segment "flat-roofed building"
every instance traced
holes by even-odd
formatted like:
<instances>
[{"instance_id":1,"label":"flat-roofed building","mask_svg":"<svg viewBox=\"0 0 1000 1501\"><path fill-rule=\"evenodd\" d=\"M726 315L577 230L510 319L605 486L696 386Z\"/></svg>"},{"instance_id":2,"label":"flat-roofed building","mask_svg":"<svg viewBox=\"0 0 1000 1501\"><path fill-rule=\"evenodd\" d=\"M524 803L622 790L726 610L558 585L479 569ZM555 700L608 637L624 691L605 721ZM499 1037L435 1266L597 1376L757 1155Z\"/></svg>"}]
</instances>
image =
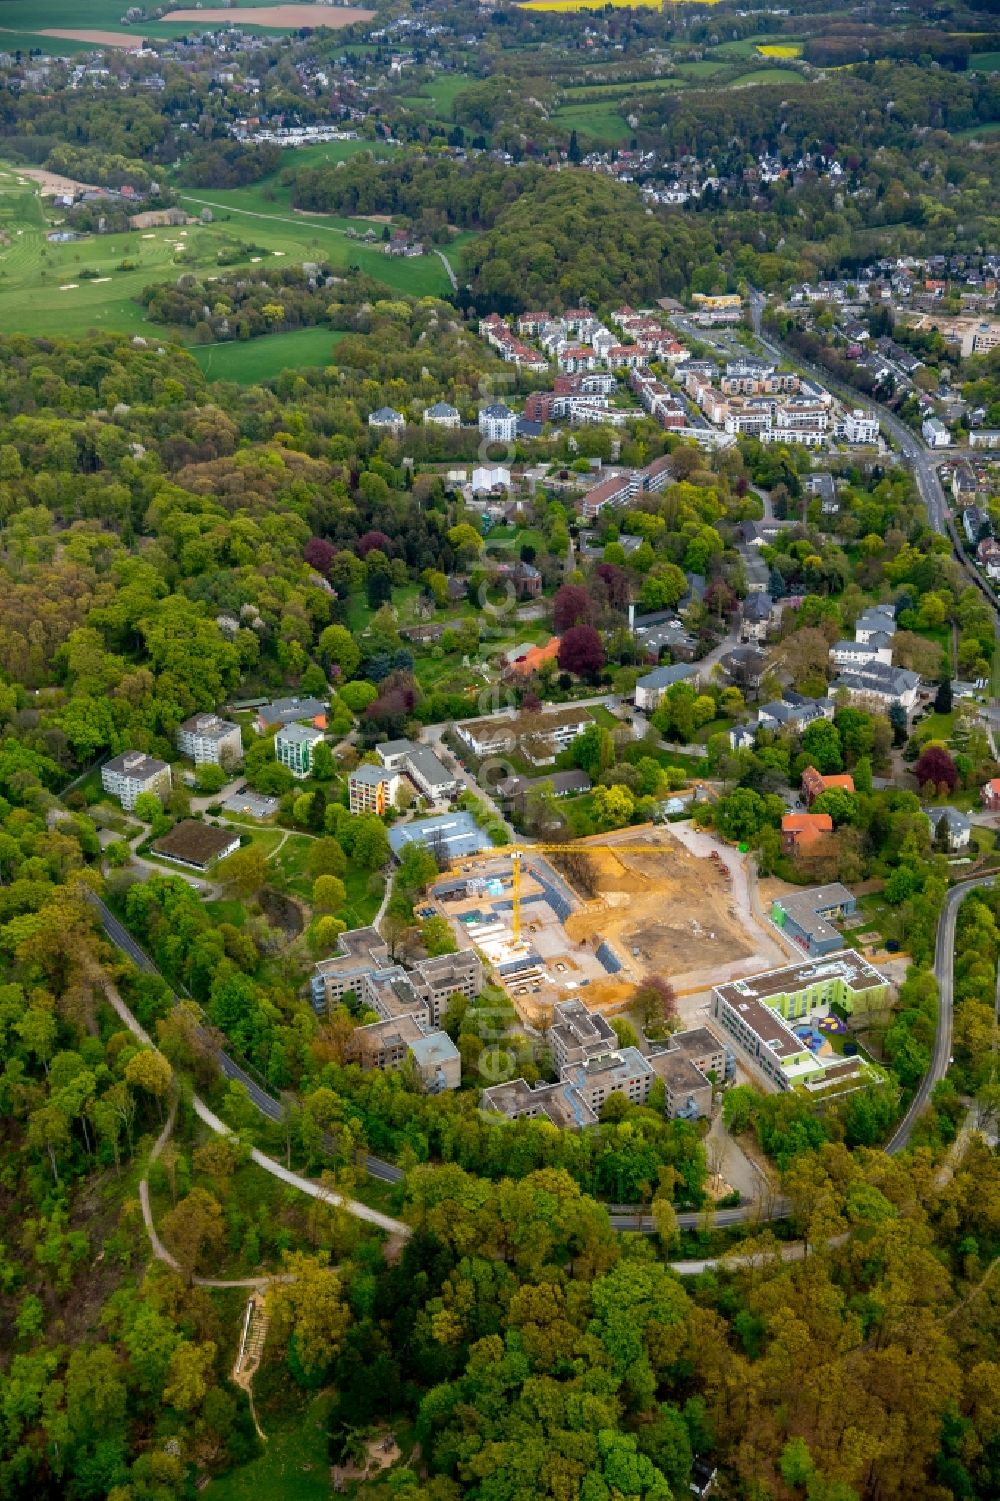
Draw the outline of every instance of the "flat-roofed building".
<instances>
[{"instance_id":1,"label":"flat-roofed building","mask_svg":"<svg viewBox=\"0 0 1000 1501\"><path fill-rule=\"evenodd\" d=\"M476 756L495 754L519 748L527 753L530 746L537 752L529 759L537 759L538 748L545 747L553 760L557 751L564 749L594 722L590 710L569 707L562 709L520 714L514 717L496 716L456 723L456 733Z\"/></svg>"},{"instance_id":2,"label":"flat-roofed building","mask_svg":"<svg viewBox=\"0 0 1000 1501\"><path fill-rule=\"evenodd\" d=\"M563 1081L571 1083L588 1107L597 1115L611 1094L620 1093L632 1103L642 1103L647 1099L655 1075L647 1059L634 1047L625 1047L565 1069Z\"/></svg>"},{"instance_id":3,"label":"flat-roofed building","mask_svg":"<svg viewBox=\"0 0 1000 1501\"><path fill-rule=\"evenodd\" d=\"M799 892L788 893L772 902L771 919L812 956L821 956L833 953L843 948L842 937L831 921L851 915L856 911L857 901L850 889L838 882L823 886L811 887Z\"/></svg>"},{"instance_id":4,"label":"flat-roofed building","mask_svg":"<svg viewBox=\"0 0 1000 1501\"><path fill-rule=\"evenodd\" d=\"M297 779L304 779L309 776L312 766L315 747L324 737L322 730L296 723L291 723L282 726L275 736L275 755L278 763L288 768Z\"/></svg>"},{"instance_id":5,"label":"flat-roofed building","mask_svg":"<svg viewBox=\"0 0 1000 1501\"><path fill-rule=\"evenodd\" d=\"M205 870L211 863L236 851L240 846L240 834L231 828L222 828L193 819L181 820L173 829L152 843L152 849L155 854L200 871Z\"/></svg>"},{"instance_id":6,"label":"flat-roofed building","mask_svg":"<svg viewBox=\"0 0 1000 1501\"><path fill-rule=\"evenodd\" d=\"M458 994L470 1000L474 999L483 988L484 979L482 963L472 950L464 950L454 954L437 956L417 961L413 968L411 977L415 988L427 1006L431 1019L436 1027L454 994Z\"/></svg>"},{"instance_id":7,"label":"flat-roofed building","mask_svg":"<svg viewBox=\"0 0 1000 1501\"><path fill-rule=\"evenodd\" d=\"M597 1012L592 1012L578 999L557 1003L553 1008L553 1020L548 1032L548 1041L552 1050L554 1066L560 1074L566 1067L583 1063L593 1057L607 1054L618 1047L617 1035L605 1017Z\"/></svg>"},{"instance_id":8,"label":"flat-roofed building","mask_svg":"<svg viewBox=\"0 0 1000 1501\"><path fill-rule=\"evenodd\" d=\"M222 719L213 713L204 713L192 716L180 725L177 732L177 746L181 754L190 758L196 765L213 764L230 768L242 758L242 738L240 725Z\"/></svg>"},{"instance_id":9,"label":"flat-roofed building","mask_svg":"<svg viewBox=\"0 0 1000 1501\"><path fill-rule=\"evenodd\" d=\"M321 1012L338 1005L348 992L363 996L364 975L391 965L388 947L375 927L366 927L342 933L338 939L338 953L316 962L311 982L311 995L314 1009Z\"/></svg>"},{"instance_id":10,"label":"flat-roofed building","mask_svg":"<svg viewBox=\"0 0 1000 1501\"><path fill-rule=\"evenodd\" d=\"M142 793L151 792L165 800L171 792L171 771L168 764L142 752L128 751L108 760L101 768L101 779L104 790L119 799L123 808L127 811L134 809L136 800Z\"/></svg>"},{"instance_id":11,"label":"flat-roofed building","mask_svg":"<svg viewBox=\"0 0 1000 1501\"><path fill-rule=\"evenodd\" d=\"M664 1082L666 1097L666 1115L671 1118L694 1119L711 1114L713 1086L695 1063L681 1050L668 1049L651 1055L648 1061L655 1076Z\"/></svg>"},{"instance_id":12,"label":"flat-roofed building","mask_svg":"<svg viewBox=\"0 0 1000 1501\"><path fill-rule=\"evenodd\" d=\"M399 775L380 766L364 764L355 769L349 776L349 807L352 814L373 812L381 816L393 807L400 783Z\"/></svg>"},{"instance_id":13,"label":"flat-roofed building","mask_svg":"<svg viewBox=\"0 0 1000 1501\"><path fill-rule=\"evenodd\" d=\"M597 1124L597 1116L572 1085L564 1082L531 1086L522 1077L486 1088L481 1095L482 1108L496 1112L511 1120L522 1118L536 1119L543 1116L560 1129L579 1129Z\"/></svg>"},{"instance_id":14,"label":"flat-roofed building","mask_svg":"<svg viewBox=\"0 0 1000 1501\"><path fill-rule=\"evenodd\" d=\"M808 1043L808 1027L799 1036L792 1024L828 1015L834 1006L847 1013L884 1006L890 985L885 976L853 950L844 950L816 961L789 965L715 987L712 998L712 1016L776 1089L789 1089L801 1084L813 1089L827 1080L856 1071L839 1067L850 1059L818 1057Z\"/></svg>"}]
</instances>

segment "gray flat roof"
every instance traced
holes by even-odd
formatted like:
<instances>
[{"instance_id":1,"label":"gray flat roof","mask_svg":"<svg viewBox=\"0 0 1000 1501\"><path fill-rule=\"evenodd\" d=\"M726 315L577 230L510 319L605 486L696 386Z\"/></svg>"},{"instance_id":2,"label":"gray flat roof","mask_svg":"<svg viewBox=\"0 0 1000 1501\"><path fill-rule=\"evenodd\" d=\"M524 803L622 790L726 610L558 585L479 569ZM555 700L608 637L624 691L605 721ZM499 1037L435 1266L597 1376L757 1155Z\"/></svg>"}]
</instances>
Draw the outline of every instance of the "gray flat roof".
<instances>
[{"instance_id":1,"label":"gray flat roof","mask_svg":"<svg viewBox=\"0 0 1000 1501\"><path fill-rule=\"evenodd\" d=\"M389 828L388 835L392 851L398 858L407 844L414 843L425 845L440 843L449 859L456 860L490 847L490 841L469 813L459 811L438 817L416 820Z\"/></svg>"}]
</instances>

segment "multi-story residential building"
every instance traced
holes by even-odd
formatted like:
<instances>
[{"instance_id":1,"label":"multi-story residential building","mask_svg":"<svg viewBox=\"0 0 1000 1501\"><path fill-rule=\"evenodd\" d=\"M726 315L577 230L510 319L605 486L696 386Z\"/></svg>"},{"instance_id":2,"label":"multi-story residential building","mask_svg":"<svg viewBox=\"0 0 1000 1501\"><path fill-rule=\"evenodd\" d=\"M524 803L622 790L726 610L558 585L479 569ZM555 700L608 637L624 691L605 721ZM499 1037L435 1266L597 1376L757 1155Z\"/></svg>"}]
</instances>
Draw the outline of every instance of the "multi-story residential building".
<instances>
[{"instance_id":1,"label":"multi-story residential building","mask_svg":"<svg viewBox=\"0 0 1000 1501\"><path fill-rule=\"evenodd\" d=\"M636 708L648 713L655 710L670 687L675 683L689 678L695 674L697 668L691 663L675 663L656 668L636 681L634 701Z\"/></svg>"},{"instance_id":2,"label":"multi-story residential building","mask_svg":"<svg viewBox=\"0 0 1000 1501\"><path fill-rule=\"evenodd\" d=\"M931 416L923 420L921 430L925 441L931 448L939 448L949 446L951 442L951 436L948 428L937 417Z\"/></svg>"},{"instance_id":3,"label":"multi-story residential building","mask_svg":"<svg viewBox=\"0 0 1000 1501\"><path fill-rule=\"evenodd\" d=\"M368 424L370 428L388 431L395 435L401 433L405 426L405 418L403 414L388 406L383 406L372 412L368 418Z\"/></svg>"},{"instance_id":4,"label":"multi-story residential building","mask_svg":"<svg viewBox=\"0 0 1000 1501\"><path fill-rule=\"evenodd\" d=\"M843 689L851 701L862 706L873 705L880 709L887 709L898 704L909 714L916 707L918 692L921 680L918 674L910 670L892 667L879 661L866 666L847 670L833 683L831 690L834 694Z\"/></svg>"},{"instance_id":5,"label":"multi-story residential building","mask_svg":"<svg viewBox=\"0 0 1000 1501\"><path fill-rule=\"evenodd\" d=\"M547 1035L547 1040L552 1051L554 1067L561 1074L565 1068L583 1063L594 1057L601 1056L616 1049L618 1045L617 1037L610 1024L602 1014L590 1011L579 999L557 1003L553 1008L553 1019Z\"/></svg>"},{"instance_id":6,"label":"multi-story residential building","mask_svg":"<svg viewBox=\"0 0 1000 1501\"><path fill-rule=\"evenodd\" d=\"M949 852L953 853L968 848L971 836L971 823L966 814L951 806L944 805L936 807L928 807L923 810L928 819L932 836L936 843L943 842Z\"/></svg>"},{"instance_id":7,"label":"multi-story residential building","mask_svg":"<svg viewBox=\"0 0 1000 1501\"><path fill-rule=\"evenodd\" d=\"M373 812L381 816L393 808L400 781L398 774L387 771L384 767L365 764L356 768L349 776L349 807L352 814Z\"/></svg>"},{"instance_id":8,"label":"multi-story residential building","mask_svg":"<svg viewBox=\"0 0 1000 1501\"><path fill-rule=\"evenodd\" d=\"M101 778L103 790L120 799L122 807L128 812L134 808L136 800L142 793L151 792L165 800L171 792L171 770L169 764L140 752L128 751L110 759L101 767Z\"/></svg>"},{"instance_id":9,"label":"multi-story residential building","mask_svg":"<svg viewBox=\"0 0 1000 1501\"><path fill-rule=\"evenodd\" d=\"M181 754L190 758L196 765L213 764L231 768L242 758L242 741L240 725L222 719L212 713L195 714L180 725L177 732L177 745Z\"/></svg>"},{"instance_id":10,"label":"multi-story residential building","mask_svg":"<svg viewBox=\"0 0 1000 1501\"><path fill-rule=\"evenodd\" d=\"M880 605L867 608L855 622L855 638L858 642L867 643L875 636L891 637L896 633L895 607L891 605Z\"/></svg>"},{"instance_id":11,"label":"multi-story residential building","mask_svg":"<svg viewBox=\"0 0 1000 1501\"><path fill-rule=\"evenodd\" d=\"M295 723L283 725L275 737L275 755L278 763L288 768L297 779L303 779L309 776L312 766L315 746L325 738L322 731L312 727Z\"/></svg>"},{"instance_id":12,"label":"multi-story residential building","mask_svg":"<svg viewBox=\"0 0 1000 1501\"><path fill-rule=\"evenodd\" d=\"M459 428L461 421L460 411L444 401L436 403L425 409L423 416L424 424L449 429Z\"/></svg>"},{"instance_id":13,"label":"multi-story residential building","mask_svg":"<svg viewBox=\"0 0 1000 1501\"><path fill-rule=\"evenodd\" d=\"M454 730L476 756L502 753L517 748L537 765L553 761L558 751L564 749L593 723L593 716L587 709L569 708L520 714L515 717L498 716L457 723Z\"/></svg>"},{"instance_id":14,"label":"multi-story residential building","mask_svg":"<svg viewBox=\"0 0 1000 1501\"><path fill-rule=\"evenodd\" d=\"M842 420L835 425L835 436L855 446L869 446L878 444L880 433L880 426L878 418L865 412L861 409L855 409L845 414Z\"/></svg>"},{"instance_id":15,"label":"multi-story residential building","mask_svg":"<svg viewBox=\"0 0 1000 1501\"><path fill-rule=\"evenodd\" d=\"M517 430L517 416L504 403L493 403L480 410L478 420L479 431L489 442L514 442Z\"/></svg>"},{"instance_id":16,"label":"multi-story residential building","mask_svg":"<svg viewBox=\"0 0 1000 1501\"><path fill-rule=\"evenodd\" d=\"M447 801L457 792L459 784L457 779L430 748L422 745L414 745L405 760L405 772L419 792L431 802Z\"/></svg>"}]
</instances>

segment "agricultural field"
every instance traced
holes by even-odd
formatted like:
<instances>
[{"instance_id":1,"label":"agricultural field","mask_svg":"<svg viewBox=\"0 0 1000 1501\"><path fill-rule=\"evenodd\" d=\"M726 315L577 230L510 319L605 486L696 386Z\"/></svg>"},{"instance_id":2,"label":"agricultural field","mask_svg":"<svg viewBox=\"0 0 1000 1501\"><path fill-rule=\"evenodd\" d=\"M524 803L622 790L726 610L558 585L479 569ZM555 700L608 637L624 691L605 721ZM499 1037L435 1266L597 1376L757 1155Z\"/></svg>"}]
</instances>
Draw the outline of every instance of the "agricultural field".
<instances>
[{"instance_id":1,"label":"agricultural field","mask_svg":"<svg viewBox=\"0 0 1000 1501\"><path fill-rule=\"evenodd\" d=\"M797 41L797 38L764 33L723 43L711 50L712 58L731 59L751 59L759 55L762 47L772 45L782 45Z\"/></svg>"},{"instance_id":2,"label":"agricultural field","mask_svg":"<svg viewBox=\"0 0 1000 1501\"><path fill-rule=\"evenodd\" d=\"M231 380L244 385L252 385L274 378L284 370L326 366L331 361L333 347L343 333L323 327L315 327L268 335L248 341L234 341L197 347L191 350L208 380Z\"/></svg>"},{"instance_id":3,"label":"agricultural field","mask_svg":"<svg viewBox=\"0 0 1000 1501\"><path fill-rule=\"evenodd\" d=\"M170 330L148 323L138 297L149 284L175 278L185 270L210 274L219 264L219 252L238 250L242 261L325 259L337 266L355 265L393 289L418 295L448 293L449 285L441 260L433 254L413 260L383 256L380 246L363 246L345 235L350 221L324 216L297 215L264 198L261 187L183 194L182 204L193 215L210 206L214 223L81 238L64 244L47 240L59 218L15 167L0 163L0 331L74 335L90 328L151 331L170 338Z\"/></svg>"},{"instance_id":4,"label":"agricultural field","mask_svg":"<svg viewBox=\"0 0 1000 1501\"><path fill-rule=\"evenodd\" d=\"M276 5L247 0L245 4L217 10L179 10L166 19L157 19L138 27L122 26L123 5L114 0L49 0L44 9L44 25L40 25L39 7L24 0L5 0L2 13L4 24L0 31L6 49L42 47L46 38L60 38L60 52L72 53L103 45L138 49L143 35L167 38L188 34L194 25L202 29L220 23L233 24L239 11L239 24L250 31L281 33L311 25L342 28L375 14L368 10L320 7L309 4Z\"/></svg>"},{"instance_id":5,"label":"agricultural field","mask_svg":"<svg viewBox=\"0 0 1000 1501\"><path fill-rule=\"evenodd\" d=\"M989 52L975 53L970 55L968 65L970 71L1000 72L1000 51L991 51Z\"/></svg>"},{"instance_id":6,"label":"agricultural field","mask_svg":"<svg viewBox=\"0 0 1000 1501\"><path fill-rule=\"evenodd\" d=\"M803 49L799 43L771 43L759 45L756 49L760 56L780 60L792 60L801 56Z\"/></svg>"}]
</instances>

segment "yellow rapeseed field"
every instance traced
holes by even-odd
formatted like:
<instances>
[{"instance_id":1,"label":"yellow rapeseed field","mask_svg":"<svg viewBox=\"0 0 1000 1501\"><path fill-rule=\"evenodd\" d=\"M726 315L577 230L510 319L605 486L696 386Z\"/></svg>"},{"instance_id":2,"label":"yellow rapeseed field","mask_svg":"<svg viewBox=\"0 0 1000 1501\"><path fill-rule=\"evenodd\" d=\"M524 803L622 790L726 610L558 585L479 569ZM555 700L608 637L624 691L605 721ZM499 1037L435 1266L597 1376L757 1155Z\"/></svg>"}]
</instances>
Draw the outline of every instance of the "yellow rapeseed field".
<instances>
[{"instance_id":1,"label":"yellow rapeseed field","mask_svg":"<svg viewBox=\"0 0 1000 1501\"><path fill-rule=\"evenodd\" d=\"M759 54L764 57L778 59L795 59L802 55L802 45L787 43L789 44L759 44L756 49Z\"/></svg>"}]
</instances>

